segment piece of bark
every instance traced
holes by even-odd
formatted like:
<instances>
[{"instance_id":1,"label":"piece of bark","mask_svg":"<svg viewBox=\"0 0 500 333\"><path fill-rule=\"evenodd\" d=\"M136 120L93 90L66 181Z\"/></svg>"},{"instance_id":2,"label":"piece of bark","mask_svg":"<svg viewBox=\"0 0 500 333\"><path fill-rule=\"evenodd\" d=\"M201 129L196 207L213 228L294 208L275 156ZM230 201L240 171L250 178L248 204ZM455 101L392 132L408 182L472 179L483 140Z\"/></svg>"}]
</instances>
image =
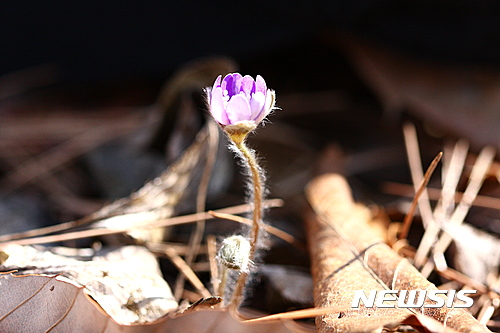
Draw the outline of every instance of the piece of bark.
<instances>
[{"instance_id":1,"label":"piece of bark","mask_svg":"<svg viewBox=\"0 0 500 333\"><path fill-rule=\"evenodd\" d=\"M350 188L342 176L334 174L327 174L314 179L307 187L307 197L314 211L307 216L307 228L312 260L313 278L315 282L315 302L317 307L351 304L355 290L432 290L437 288L428 281L405 259L396 254L384 241L384 229L373 220L369 209L353 201ZM403 319L418 313L423 313L460 332L488 332L487 328L482 325L464 309L435 308L411 309L368 309L360 307L359 311L355 309L341 315L337 318L333 315L323 316L316 321L320 332L370 331L378 327L391 326L403 322Z\"/></svg>"}]
</instances>

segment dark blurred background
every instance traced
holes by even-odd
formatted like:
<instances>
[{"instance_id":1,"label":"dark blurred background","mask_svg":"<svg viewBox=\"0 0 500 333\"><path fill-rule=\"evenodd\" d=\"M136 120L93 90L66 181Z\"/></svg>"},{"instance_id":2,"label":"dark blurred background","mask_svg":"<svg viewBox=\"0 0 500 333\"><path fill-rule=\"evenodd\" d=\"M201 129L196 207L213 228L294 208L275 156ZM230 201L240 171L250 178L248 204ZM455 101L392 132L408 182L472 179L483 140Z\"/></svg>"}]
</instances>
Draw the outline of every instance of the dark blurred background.
<instances>
[{"instance_id":1,"label":"dark blurred background","mask_svg":"<svg viewBox=\"0 0 500 333\"><path fill-rule=\"evenodd\" d=\"M311 47L310 42L326 31L345 31L421 58L444 62L483 64L498 64L500 57L500 24L498 20L500 5L497 1L391 1L387 0L365 1L209 1L76 1L67 2L51 1L21 1L3 2L0 13L0 74L49 63L56 66L64 82L115 80L134 77L163 78L186 61L209 55L229 55L243 64L260 56L295 46ZM297 66L307 65L309 52L304 50L302 63Z\"/></svg>"}]
</instances>

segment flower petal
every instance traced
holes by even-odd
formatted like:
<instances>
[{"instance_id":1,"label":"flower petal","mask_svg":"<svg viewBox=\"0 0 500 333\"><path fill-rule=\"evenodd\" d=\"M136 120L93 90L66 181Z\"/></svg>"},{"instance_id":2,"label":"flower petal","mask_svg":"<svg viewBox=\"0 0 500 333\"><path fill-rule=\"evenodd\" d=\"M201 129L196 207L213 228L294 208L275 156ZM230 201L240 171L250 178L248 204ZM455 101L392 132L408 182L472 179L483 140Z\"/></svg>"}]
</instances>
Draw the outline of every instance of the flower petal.
<instances>
[{"instance_id":1,"label":"flower petal","mask_svg":"<svg viewBox=\"0 0 500 333\"><path fill-rule=\"evenodd\" d=\"M263 93L265 96L267 92L267 86L265 81L262 76L258 75L257 76L255 81L256 87L255 91Z\"/></svg>"},{"instance_id":2,"label":"flower petal","mask_svg":"<svg viewBox=\"0 0 500 333\"><path fill-rule=\"evenodd\" d=\"M264 106L266 102L266 97L263 93L259 92L257 92L253 94L251 99L250 100L251 116L252 120L253 120L257 119L260 114L262 113Z\"/></svg>"},{"instance_id":3,"label":"flower petal","mask_svg":"<svg viewBox=\"0 0 500 333\"><path fill-rule=\"evenodd\" d=\"M226 107L227 112L227 116L231 124L235 124L235 123L240 121L251 120L251 112L250 105L248 100L244 94L239 94L232 97L229 101Z\"/></svg>"},{"instance_id":4,"label":"flower petal","mask_svg":"<svg viewBox=\"0 0 500 333\"><path fill-rule=\"evenodd\" d=\"M213 85L212 89L216 89L214 88L219 87L221 86L222 75L219 75L215 81Z\"/></svg>"},{"instance_id":5,"label":"flower petal","mask_svg":"<svg viewBox=\"0 0 500 333\"><path fill-rule=\"evenodd\" d=\"M226 75L222 81L221 85L222 89L227 91L229 97L236 95L240 92L240 89L243 78L240 73L231 73Z\"/></svg>"},{"instance_id":6,"label":"flower petal","mask_svg":"<svg viewBox=\"0 0 500 333\"><path fill-rule=\"evenodd\" d=\"M260 123L270 112L274 107L275 105L275 92L272 90L268 89L267 91L265 105L262 111L257 117L255 120L256 123Z\"/></svg>"},{"instance_id":7,"label":"flower petal","mask_svg":"<svg viewBox=\"0 0 500 333\"><path fill-rule=\"evenodd\" d=\"M219 86L212 89L211 93L211 97L209 101L209 106L210 112L216 121L223 125L228 125L230 124L224 104L222 93L222 88Z\"/></svg>"},{"instance_id":8,"label":"flower petal","mask_svg":"<svg viewBox=\"0 0 500 333\"><path fill-rule=\"evenodd\" d=\"M252 93L255 92L255 82L253 78L251 76L247 75L243 77L240 89L240 91L244 92L248 99L249 98L250 98Z\"/></svg>"}]
</instances>

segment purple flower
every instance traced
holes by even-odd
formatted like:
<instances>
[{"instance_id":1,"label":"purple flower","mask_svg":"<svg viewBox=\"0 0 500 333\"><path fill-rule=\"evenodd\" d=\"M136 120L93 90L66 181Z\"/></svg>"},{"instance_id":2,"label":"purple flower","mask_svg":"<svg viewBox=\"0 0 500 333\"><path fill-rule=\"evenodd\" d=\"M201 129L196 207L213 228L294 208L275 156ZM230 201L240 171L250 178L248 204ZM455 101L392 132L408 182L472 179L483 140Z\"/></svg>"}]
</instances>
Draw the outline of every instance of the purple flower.
<instances>
[{"instance_id":1,"label":"purple flower","mask_svg":"<svg viewBox=\"0 0 500 333\"><path fill-rule=\"evenodd\" d=\"M275 94L273 90L268 89L264 80L259 74L255 80L250 76L243 76L238 73L229 73L223 79L220 75L216 80L212 88L206 89L210 111L215 120L223 126L232 125L242 122L252 122L256 125L260 123L269 113L273 109L275 100Z\"/></svg>"}]
</instances>

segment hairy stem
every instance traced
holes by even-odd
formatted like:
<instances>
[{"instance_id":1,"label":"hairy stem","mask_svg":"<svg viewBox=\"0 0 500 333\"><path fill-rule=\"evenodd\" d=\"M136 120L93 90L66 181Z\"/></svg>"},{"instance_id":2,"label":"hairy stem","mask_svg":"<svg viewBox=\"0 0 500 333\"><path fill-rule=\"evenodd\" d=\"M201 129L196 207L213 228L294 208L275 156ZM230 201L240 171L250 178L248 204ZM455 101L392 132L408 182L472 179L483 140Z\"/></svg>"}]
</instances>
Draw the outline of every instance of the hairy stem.
<instances>
[{"instance_id":1,"label":"hairy stem","mask_svg":"<svg viewBox=\"0 0 500 333\"><path fill-rule=\"evenodd\" d=\"M220 281L218 290L216 291L218 295L224 299L225 297L225 291L227 280L228 270L226 266L222 264L223 265L220 265L219 273L220 275Z\"/></svg>"},{"instance_id":2,"label":"hairy stem","mask_svg":"<svg viewBox=\"0 0 500 333\"><path fill-rule=\"evenodd\" d=\"M250 238L250 252L249 256L250 262L253 262L257 248L258 239L262 221L262 217L263 209L262 211L263 188L261 172L254 154L245 144L245 140L235 140L234 142L236 146L241 153L250 170L252 183L254 208L253 206L252 224ZM240 274L230 302L230 307L236 309L241 303L243 299L243 293L249 273L247 272L240 272Z\"/></svg>"}]
</instances>

